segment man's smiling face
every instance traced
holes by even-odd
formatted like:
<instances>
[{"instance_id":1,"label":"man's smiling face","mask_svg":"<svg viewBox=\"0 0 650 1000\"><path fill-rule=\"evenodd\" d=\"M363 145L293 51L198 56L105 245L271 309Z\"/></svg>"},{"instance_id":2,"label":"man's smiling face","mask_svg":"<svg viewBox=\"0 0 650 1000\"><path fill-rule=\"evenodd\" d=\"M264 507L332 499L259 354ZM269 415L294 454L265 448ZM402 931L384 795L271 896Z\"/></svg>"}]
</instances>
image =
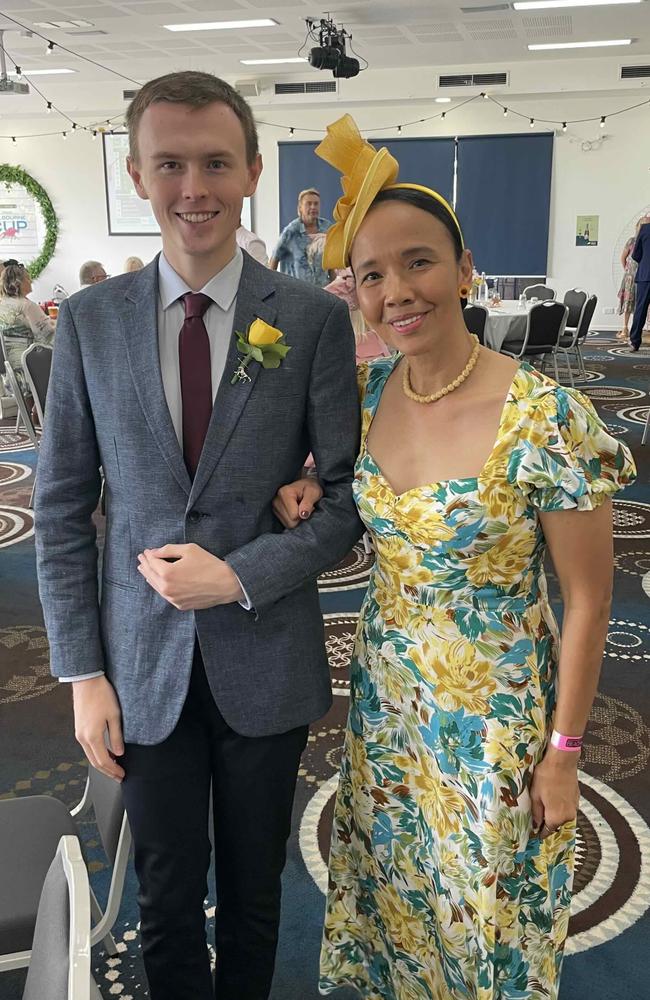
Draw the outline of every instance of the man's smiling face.
<instances>
[{"instance_id":1,"label":"man's smiling face","mask_svg":"<svg viewBox=\"0 0 650 1000\"><path fill-rule=\"evenodd\" d=\"M235 233L239 225L243 200L255 191L262 165L258 155L251 165L247 162L244 130L235 112L223 102L213 102L198 110L184 104L158 102L147 107L138 126L137 157L128 159L128 169L140 197L149 200L160 227L165 256L180 273L194 266L216 273L231 259L235 250Z\"/></svg>"}]
</instances>

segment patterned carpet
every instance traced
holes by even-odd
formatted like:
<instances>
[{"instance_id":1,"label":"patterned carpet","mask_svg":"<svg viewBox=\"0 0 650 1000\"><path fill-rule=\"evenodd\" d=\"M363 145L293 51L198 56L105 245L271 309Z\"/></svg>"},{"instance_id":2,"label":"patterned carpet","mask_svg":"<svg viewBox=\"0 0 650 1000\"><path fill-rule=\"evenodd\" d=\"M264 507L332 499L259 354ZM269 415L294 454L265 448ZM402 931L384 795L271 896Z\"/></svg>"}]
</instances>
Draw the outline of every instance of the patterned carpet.
<instances>
[{"instance_id":1,"label":"patterned carpet","mask_svg":"<svg viewBox=\"0 0 650 1000\"><path fill-rule=\"evenodd\" d=\"M597 335L589 340L586 356L588 378L579 385L591 397L613 434L620 436L633 450L639 466L639 479L615 505L616 563L615 596L600 693L594 707L583 761L578 864L561 1000L639 1000L650 995L647 973L647 953L650 928L650 566L650 445L640 448L641 435L650 404L650 349L630 356L607 335ZM53 794L72 806L79 798L86 772L73 736L69 690L53 681L48 674L48 649L36 593L32 517L28 507L35 453L27 447L25 435L15 435L10 421L0 425L0 797L38 793ZM321 579L321 595L335 695L331 713L313 727L300 772L293 831L286 872L281 944L271 1000L317 1000L317 963L326 879L326 858L338 762L347 709L348 663L358 611L372 560L358 545L345 561ZM103 996L134 1000L147 996L139 950L133 876L130 871L115 936L121 953L108 961L99 949L94 955L95 974ZM105 898L109 877L93 823L82 828L97 896ZM20 1000L24 973L0 974L0 1000ZM209 923L214 916L214 899L205 906ZM335 996L348 1000L357 994L342 990Z\"/></svg>"}]
</instances>

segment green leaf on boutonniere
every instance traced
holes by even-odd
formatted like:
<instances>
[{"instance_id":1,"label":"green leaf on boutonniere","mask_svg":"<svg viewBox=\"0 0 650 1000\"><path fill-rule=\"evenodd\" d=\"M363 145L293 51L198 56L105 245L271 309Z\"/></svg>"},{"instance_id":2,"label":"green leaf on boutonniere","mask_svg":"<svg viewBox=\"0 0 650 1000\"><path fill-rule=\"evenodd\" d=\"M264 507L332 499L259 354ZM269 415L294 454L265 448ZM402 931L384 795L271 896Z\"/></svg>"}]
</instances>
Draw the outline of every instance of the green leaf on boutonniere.
<instances>
[{"instance_id":1,"label":"green leaf on boutonniere","mask_svg":"<svg viewBox=\"0 0 650 1000\"><path fill-rule=\"evenodd\" d=\"M274 369L279 367L287 353L291 348L282 342L284 338L283 332L258 318L250 326L245 334L235 331L238 352L241 356L239 364L232 378L231 383L250 381L246 370L252 359L267 369Z\"/></svg>"}]
</instances>

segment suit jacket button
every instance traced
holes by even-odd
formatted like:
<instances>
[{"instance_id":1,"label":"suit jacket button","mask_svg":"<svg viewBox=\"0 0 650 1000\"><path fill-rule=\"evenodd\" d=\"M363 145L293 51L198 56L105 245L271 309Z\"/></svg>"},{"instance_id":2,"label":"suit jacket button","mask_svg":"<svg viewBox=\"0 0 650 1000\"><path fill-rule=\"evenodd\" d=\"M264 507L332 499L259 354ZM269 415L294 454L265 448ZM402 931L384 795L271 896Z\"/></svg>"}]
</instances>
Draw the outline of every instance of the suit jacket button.
<instances>
[{"instance_id":1,"label":"suit jacket button","mask_svg":"<svg viewBox=\"0 0 650 1000\"><path fill-rule=\"evenodd\" d=\"M199 512L195 510L191 510L188 515L188 518L191 523L197 523L200 519L201 516Z\"/></svg>"}]
</instances>

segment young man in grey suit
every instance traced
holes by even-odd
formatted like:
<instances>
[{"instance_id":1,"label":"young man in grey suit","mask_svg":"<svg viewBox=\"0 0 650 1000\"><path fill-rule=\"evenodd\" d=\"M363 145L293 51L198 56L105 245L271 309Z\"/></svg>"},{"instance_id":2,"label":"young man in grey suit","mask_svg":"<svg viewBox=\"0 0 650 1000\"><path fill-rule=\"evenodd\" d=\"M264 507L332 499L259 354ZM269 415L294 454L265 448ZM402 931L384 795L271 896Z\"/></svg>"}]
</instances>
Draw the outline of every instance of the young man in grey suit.
<instances>
[{"instance_id":1,"label":"young man in grey suit","mask_svg":"<svg viewBox=\"0 0 650 1000\"><path fill-rule=\"evenodd\" d=\"M252 113L233 88L209 74L185 72L153 80L141 89L126 114L130 137L129 171L140 197L149 199L162 231L163 253L145 269L114 278L63 302L59 318L35 502L39 581L55 676L72 682L76 735L92 764L122 783L135 844L143 952L152 1000L249 1000L266 1000L272 980L280 909L280 886L297 772L310 722L326 713L331 697L316 579L321 570L344 556L361 532L350 491L359 436L353 338L345 306L327 293L267 270L235 246L243 198L254 193L262 167ZM279 486L294 479L311 449L326 494L317 511L294 532L283 532L270 507ZM235 333L245 333L257 318L282 332L289 350L275 369L252 360L242 372ZM209 861L208 817L210 785L213 793L217 896L215 988L210 973L203 908ZM107 520L100 589L93 515L100 494L101 468L105 481Z\"/></svg>"}]
</instances>

